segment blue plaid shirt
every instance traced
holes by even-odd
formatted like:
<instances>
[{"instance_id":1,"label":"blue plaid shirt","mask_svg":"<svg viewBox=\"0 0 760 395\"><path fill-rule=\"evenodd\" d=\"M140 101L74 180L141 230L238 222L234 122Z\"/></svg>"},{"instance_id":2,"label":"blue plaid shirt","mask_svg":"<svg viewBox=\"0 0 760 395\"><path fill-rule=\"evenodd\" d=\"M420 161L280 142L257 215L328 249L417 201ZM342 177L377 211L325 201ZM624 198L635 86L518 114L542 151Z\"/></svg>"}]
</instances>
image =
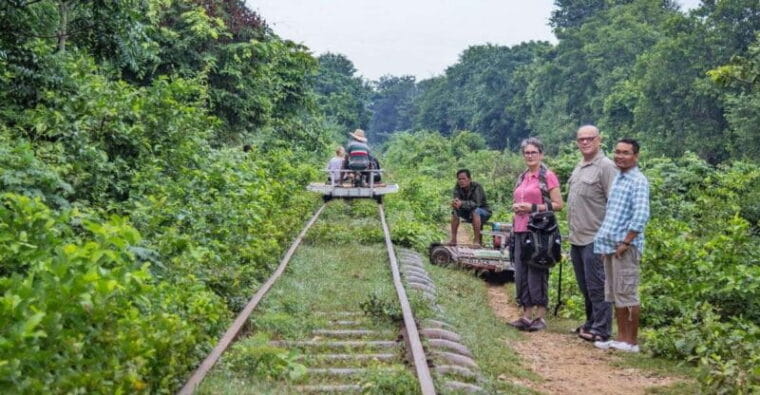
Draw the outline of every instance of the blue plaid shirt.
<instances>
[{"instance_id":1,"label":"blue plaid shirt","mask_svg":"<svg viewBox=\"0 0 760 395\"><path fill-rule=\"evenodd\" d=\"M618 244L623 241L629 231L633 231L639 233L632 243L643 256L644 246L644 229L649 217L649 190L648 181L638 168L634 167L625 173L621 172L614 178L606 208L606 212L603 222L594 239L594 252L600 254L610 254L615 252Z\"/></svg>"}]
</instances>

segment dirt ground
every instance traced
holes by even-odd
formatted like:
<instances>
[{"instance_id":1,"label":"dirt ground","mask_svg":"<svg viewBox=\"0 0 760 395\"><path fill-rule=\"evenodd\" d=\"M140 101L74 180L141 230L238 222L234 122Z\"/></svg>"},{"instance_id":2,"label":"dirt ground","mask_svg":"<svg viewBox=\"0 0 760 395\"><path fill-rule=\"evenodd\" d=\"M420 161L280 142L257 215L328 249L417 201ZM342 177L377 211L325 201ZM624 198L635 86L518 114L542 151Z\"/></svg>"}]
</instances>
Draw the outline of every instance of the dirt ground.
<instances>
[{"instance_id":1,"label":"dirt ground","mask_svg":"<svg viewBox=\"0 0 760 395\"><path fill-rule=\"evenodd\" d=\"M548 330L532 333L526 333L526 340L509 344L532 371L543 378L542 382L512 380L514 383L543 393L558 394L643 394L652 387L667 386L679 380L678 378L666 377L633 368L621 368L612 364L619 358L614 351L597 350L592 344L581 339L571 333L564 334ZM488 291L490 305L495 314L503 319L505 323L518 319L520 312L511 295L504 286L490 285ZM458 243L470 243L473 237L470 224L463 224L457 233Z\"/></svg>"},{"instance_id":2,"label":"dirt ground","mask_svg":"<svg viewBox=\"0 0 760 395\"><path fill-rule=\"evenodd\" d=\"M558 394L644 394L647 388L670 385L679 379L664 377L632 368L621 368L611 364L618 358L613 351L606 351L595 349L592 344L581 339L570 333L565 334L548 331L526 333L526 340L510 344L531 370L543 378L544 382L521 381L516 383L540 392ZM514 295L508 295L507 288L500 286L489 286L489 303L495 314L507 322L520 318L519 310L512 299Z\"/></svg>"}]
</instances>

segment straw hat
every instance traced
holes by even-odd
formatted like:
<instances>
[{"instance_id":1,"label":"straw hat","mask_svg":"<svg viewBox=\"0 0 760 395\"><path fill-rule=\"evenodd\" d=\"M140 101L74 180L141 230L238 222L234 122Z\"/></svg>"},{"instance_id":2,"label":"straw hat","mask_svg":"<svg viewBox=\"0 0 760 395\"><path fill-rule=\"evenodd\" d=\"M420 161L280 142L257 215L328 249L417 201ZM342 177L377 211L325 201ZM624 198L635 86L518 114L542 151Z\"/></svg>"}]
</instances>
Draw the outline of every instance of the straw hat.
<instances>
[{"instance_id":1,"label":"straw hat","mask_svg":"<svg viewBox=\"0 0 760 395\"><path fill-rule=\"evenodd\" d=\"M366 139L364 131L360 129L356 129L353 133L349 133L350 136L359 141L363 142L367 142L367 137Z\"/></svg>"}]
</instances>

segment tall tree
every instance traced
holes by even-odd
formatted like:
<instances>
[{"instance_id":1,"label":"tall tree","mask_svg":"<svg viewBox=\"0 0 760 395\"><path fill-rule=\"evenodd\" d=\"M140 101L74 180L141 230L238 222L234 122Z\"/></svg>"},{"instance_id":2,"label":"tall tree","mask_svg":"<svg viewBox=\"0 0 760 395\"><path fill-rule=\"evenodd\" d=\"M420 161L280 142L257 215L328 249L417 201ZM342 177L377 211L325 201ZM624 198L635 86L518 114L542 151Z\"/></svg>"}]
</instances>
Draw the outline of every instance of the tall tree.
<instances>
[{"instance_id":1,"label":"tall tree","mask_svg":"<svg viewBox=\"0 0 760 395\"><path fill-rule=\"evenodd\" d=\"M657 0L638 0L630 2L611 2L587 17L581 25L566 28L558 45L537 64L528 93L532 111L527 123L545 139L552 150L571 139L573 131L579 124L594 123L615 133L618 125L607 120L608 117L623 118L632 116L620 110L620 103L609 103L614 99L618 99L634 68L637 58L654 46L662 37L666 22L670 16L679 14L672 2Z\"/></svg>"},{"instance_id":2,"label":"tall tree","mask_svg":"<svg viewBox=\"0 0 760 395\"><path fill-rule=\"evenodd\" d=\"M758 128L760 124L760 33L758 32L756 40L749 48L746 55L734 57L729 63L710 71L709 76L726 91L725 99L726 117L729 124L729 131L726 140L729 152L733 158L744 158L750 160L755 160L760 157L760 132Z\"/></svg>"},{"instance_id":3,"label":"tall tree","mask_svg":"<svg viewBox=\"0 0 760 395\"><path fill-rule=\"evenodd\" d=\"M752 41L750 31L760 31L760 3L755 0L724 0L716 3L707 2L688 17L675 17L668 22L666 34L648 53L638 59L636 69L630 84L636 97L633 103L634 120L630 125L630 131L637 134L657 152L677 157L687 150L693 151L712 163L721 162L729 157L728 123L725 117L725 94L734 94L737 90L716 87L707 75L709 70L729 62L732 57L744 55Z\"/></svg>"},{"instance_id":4,"label":"tall tree","mask_svg":"<svg viewBox=\"0 0 760 395\"><path fill-rule=\"evenodd\" d=\"M383 76L375 85L370 107L372 114L368 131L373 136L373 140L381 142L387 140L389 134L398 131L408 130L412 124L412 102L417 94L417 88L414 76Z\"/></svg>"},{"instance_id":5,"label":"tall tree","mask_svg":"<svg viewBox=\"0 0 760 395\"><path fill-rule=\"evenodd\" d=\"M318 107L325 116L345 130L352 130L356 128L367 128L370 117L368 106L369 97L371 93L371 89L363 79L356 75L357 70L351 61L343 54L326 53L318 57L319 66L316 74L313 78L313 84L317 99Z\"/></svg>"},{"instance_id":6,"label":"tall tree","mask_svg":"<svg viewBox=\"0 0 760 395\"><path fill-rule=\"evenodd\" d=\"M469 130L481 134L491 146L500 149L517 142L529 134L526 122L526 114L514 110L523 107L525 82L515 80L516 72L525 66L532 64L550 48L548 43L529 42L512 47L490 45L472 46L465 50L456 64L449 67L444 76L434 80L420 82L420 97L415 103L415 124L417 128L438 130L446 135L458 130Z\"/></svg>"}]
</instances>

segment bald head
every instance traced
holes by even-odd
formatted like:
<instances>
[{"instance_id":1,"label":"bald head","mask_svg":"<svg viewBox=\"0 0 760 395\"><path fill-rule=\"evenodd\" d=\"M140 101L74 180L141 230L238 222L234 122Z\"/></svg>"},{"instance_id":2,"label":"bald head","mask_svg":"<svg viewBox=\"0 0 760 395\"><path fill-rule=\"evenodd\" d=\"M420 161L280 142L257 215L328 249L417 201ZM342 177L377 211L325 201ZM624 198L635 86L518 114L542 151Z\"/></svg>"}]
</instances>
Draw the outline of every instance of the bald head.
<instances>
[{"instance_id":1,"label":"bald head","mask_svg":"<svg viewBox=\"0 0 760 395\"><path fill-rule=\"evenodd\" d=\"M577 136L578 136L582 133L580 132L592 133L597 136L600 134L599 130L596 126L592 125L584 125L579 128L577 132Z\"/></svg>"},{"instance_id":2,"label":"bald head","mask_svg":"<svg viewBox=\"0 0 760 395\"><path fill-rule=\"evenodd\" d=\"M599 129L593 125L584 125L579 128L576 134L576 142L579 149L583 156L585 161L591 161L598 153L601 146L601 139Z\"/></svg>"}]
</instances>

